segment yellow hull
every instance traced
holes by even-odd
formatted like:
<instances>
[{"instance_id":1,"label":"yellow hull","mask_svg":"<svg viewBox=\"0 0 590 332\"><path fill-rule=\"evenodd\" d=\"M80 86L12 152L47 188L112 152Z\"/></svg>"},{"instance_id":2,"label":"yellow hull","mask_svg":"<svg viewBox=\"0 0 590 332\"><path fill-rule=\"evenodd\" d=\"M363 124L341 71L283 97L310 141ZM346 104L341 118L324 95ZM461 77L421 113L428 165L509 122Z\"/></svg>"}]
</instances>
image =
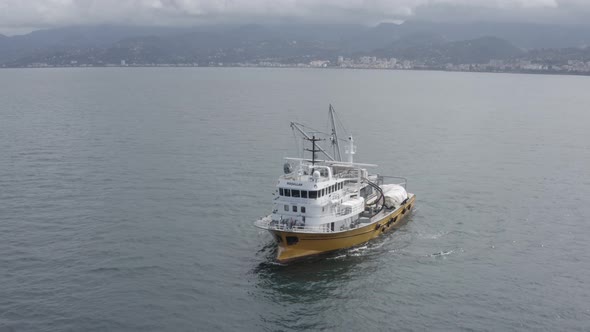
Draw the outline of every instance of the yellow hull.
<instances>
[{"instance_id":1,"label":"yellow hull","mask_svg":"<svg viewBox=\"0 0 590 332\"><path fill-rule=\"evenodd\" d=\"M330 233L306 233L275 230L270 230L278 243L278 247L277 260L282 263L309 256L352 247L366 242L382 234L395 229L405 223L405 218L414 205L415 199L415 195L411 195L413 196L401 207L386 215L381 219L368 225L347 231Z\"/></svg>"}]
</instances>

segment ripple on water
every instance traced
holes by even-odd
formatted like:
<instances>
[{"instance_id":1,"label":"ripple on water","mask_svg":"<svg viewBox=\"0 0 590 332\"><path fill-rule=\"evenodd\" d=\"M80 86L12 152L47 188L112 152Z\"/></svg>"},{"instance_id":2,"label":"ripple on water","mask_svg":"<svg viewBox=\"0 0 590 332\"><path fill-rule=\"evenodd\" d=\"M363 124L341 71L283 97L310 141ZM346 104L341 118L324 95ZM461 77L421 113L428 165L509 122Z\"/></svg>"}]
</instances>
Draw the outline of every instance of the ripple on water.
<instances>
[{"instance_id":1,"label":"ripple on water","mask_svg":"<svg viewBox=\"0 0 590 332\"><path fill-rule=\"evenodd\" d=\"M0 83L0 330L144 331L283 330L375 331L402 330L587 330L590 319L588 277L590 271L588 244L590 205L588 126L590 122L590 81L584 77L435 72L197 68L42 69L1 71ZM397 231L351 249L291 264L274 263L276 251L271 235L254 228L251 221L269 212L276 179L282 172L282 158L293 145L288 121L315 122L328 95L358 138L359 158L407 176L418 201L406 225Z\"/></svg>"}]
</instances>

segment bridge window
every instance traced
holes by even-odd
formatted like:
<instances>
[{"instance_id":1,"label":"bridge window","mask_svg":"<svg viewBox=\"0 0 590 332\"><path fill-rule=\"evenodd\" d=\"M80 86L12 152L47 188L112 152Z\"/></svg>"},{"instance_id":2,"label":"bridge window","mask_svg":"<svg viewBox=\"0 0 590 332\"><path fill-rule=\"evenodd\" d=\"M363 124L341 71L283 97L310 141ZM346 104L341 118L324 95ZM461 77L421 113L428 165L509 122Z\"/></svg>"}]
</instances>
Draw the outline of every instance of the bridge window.
<instances>
[{"instance_id":1,"label":"bridge window","mask_svg":"<svg viewBox=\"0 0 590 332\"><path fill-rule=\"evenodd\" d=\"M301 193L301 197L304 198L308 198L308 192L304 190L302 190Z\"/></svg>"},{"instance_id":2,"label":"bridge window","mask_svg":"<svg viewBox=\"0 0 590 332\"><path fill-rule=\"evenodd\" d=\"M316 199L317 197L317 193L319 192L315 191L309 191L309 198L312 199Z\"/></svg>"},{"instance_id":3,"label":"bridge window","mask_svg":"<svg viewBox=\"0 0 590 332\"><path fill-rule=\"evenodd\" d=\"M307 207L303 206L301 208L301 213L306 213L306 208Z\"/></svg>"},{"instance_id":4,"label":"bridge window","mask_svg":"<svg viewBox=\"0 0 590 332\"><path fill-rule=\"evenodd\" d=\"M289 211L289 205L284 205L284 209L285 211Z\"/></svg>"},{"instance_id":5,"label":"bridge window","mask_svg":"<svg viewBox=\"0 0 590 332\"><path fill-rule=\"evenodd\" d=\"M286 197L290 197L291 195L291 190L289 189L284 189L284 193Z\"/></svg>"},{"instance_id":6,"label":"bridge window","mask_svg":"<svg viewBox=\"0 0 590 332\"><path fill-rule=\"evenodd\" d=\"M323 197L325 194L325 189L321 189L320 196L321 197Z\"/></svg>"},{"instance_id":7,"label":"bridge window","mask_svg":"<svg viewBox=\"0 0 590 332\"><path fill-rule=\"evenodd\" d=\"M292 206L292 208L293 212L297 212L297 206L293 205L295 206Z\"/></svg>"},{"instance_id":8,"label":"bridge window","mask_svg":"<svg viewBox=\"0 0 590 332\"><path fill-rule=\"evenodd\" d=\"M291 190L291 193L292 197L300 197L300 191L298 190Z\"/></svg>"},{"instance_id":9,"label":"bridge window","mask_svg":"<svg viewBox=\"0 0 590 332\"><path fill-rule=\"evenodd\" d=\"M283 188L279 188L279 194L280 196L284 196Z\"/></svg>"}]
</instances>

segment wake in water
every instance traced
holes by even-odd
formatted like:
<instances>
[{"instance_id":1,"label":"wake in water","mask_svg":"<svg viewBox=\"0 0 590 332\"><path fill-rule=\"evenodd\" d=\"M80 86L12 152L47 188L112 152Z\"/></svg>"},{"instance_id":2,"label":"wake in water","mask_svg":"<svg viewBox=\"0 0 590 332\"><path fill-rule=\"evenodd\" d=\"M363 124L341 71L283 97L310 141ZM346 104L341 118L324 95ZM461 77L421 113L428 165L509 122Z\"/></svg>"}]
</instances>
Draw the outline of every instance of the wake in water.
<instances>
[{"instance_id":1,"label":"wake in water","mask_svg":"<svg viewBox=\"0 0 590 332\"><path fill-rule=\"evenodd\" d=\"M262 246L257 252L259 254L263 254L268 252L271 251L274 253L276 253L276 244L273 239Z\"/></svg>"},{"instance_id":2,"label":"wake in water","mask_svg":"<svg viewBox=\"0 0 590 332\"><path fill-rule=\"evenodd\" d=\"M432 257L436 258L439 257L443 257L455 254L463 253L464 252L463 248L459 248L457 249L453 249L451 250L436 252L425 256L428 257Z\"/></svg>"},{"instance_id":3,"label":"wake in water","mask_svg":"<svg viewBox=\"0 0 590 332\"><path fill-rule=\"evenodd\" d=\"M407 247L410 243L410 241L406 241L406 237L402 230L397 232L397 233L375 239L370 242L351 248L338 251L334 256L327 258L334 260L343 259L353 257L366 257L376 255L380 255L389 252L397 252L401 249ZM388 249L392 246L398 247L395 250Z\"/></svg>"},{"instance_id":4,"label":"wake in water","mask_svg":"<svg viewBox=\"0 0 590 332\"><path fill-rule=\"evenodd\" d=\"M372 248L367 244L365 244L360 246L342 250L337 252L337 254L333 254L331 257L327 257L326 259L331 260L339 260L344 259L348 257L359 257L367 255Z\"/></svg>"},{"instance_id":5,"label":"wake in water","mask_svg":"<svg viewBox=\"0 0 590 332\"><path fill-rule=\"evenodd\" d=\"M451 250L447 251L442 251L428 255L428 256L433 257L442 256L446 256L451 254L455 252L455 250Z\"/></svg>"}]
</instances>

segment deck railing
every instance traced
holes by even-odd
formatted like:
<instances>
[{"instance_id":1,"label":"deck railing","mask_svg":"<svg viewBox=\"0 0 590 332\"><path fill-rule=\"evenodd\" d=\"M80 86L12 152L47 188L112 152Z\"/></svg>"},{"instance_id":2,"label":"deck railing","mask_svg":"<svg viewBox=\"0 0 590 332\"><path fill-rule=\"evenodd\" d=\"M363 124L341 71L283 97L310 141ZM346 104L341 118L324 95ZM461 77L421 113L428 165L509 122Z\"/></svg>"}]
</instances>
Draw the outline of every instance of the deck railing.
<instances>
[{"instance_id":1,"label":"deck railing","mask_svg":"<svg viewBox=\"0 0 590 332\"><path fill-rule=\"evenodd\" d=\"M331 230L331 229L329 224L326 224L318 226L308 226L295 223L290 220L285 220L279 221L273 220L269 217L266 217L259 220L255 221L255 226L265 229L272 230L289 231L293 232L316 233L330 233L335 232Z\"/></svg>"},{"instance_id":2,"label":"deck railing","mask_svg":"<svg viewBox=\"0 0 590 332\"><path fill-rule=\"evenodd\" d=\"M391 183L394 184L400 185L404 187L404 189L407 189L407 180L405 177L397 176L389 176L379 175L378 178L378 184L380 185L384 184L385 181L388 180L392 179L401 180L401 182Z\"/></svg>"}]
</instances>

